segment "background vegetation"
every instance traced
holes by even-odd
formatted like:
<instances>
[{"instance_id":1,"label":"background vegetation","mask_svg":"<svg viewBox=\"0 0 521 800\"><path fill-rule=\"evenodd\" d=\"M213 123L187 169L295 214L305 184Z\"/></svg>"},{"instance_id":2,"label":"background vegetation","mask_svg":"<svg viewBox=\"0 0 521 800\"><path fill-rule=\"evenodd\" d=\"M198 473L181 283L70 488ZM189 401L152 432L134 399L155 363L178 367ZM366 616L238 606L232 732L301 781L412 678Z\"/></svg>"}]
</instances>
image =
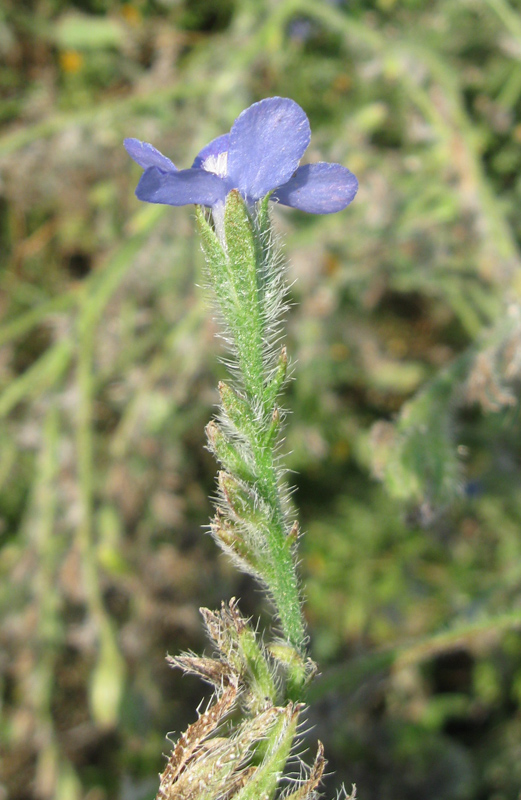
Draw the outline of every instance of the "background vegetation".
<instances>
[{"instance_id":1,"label":"background vegetation","mask_svg":"<svg viewBox=\"0 0 521 800\"><path fill-rule=\"evenodd\" d=\"M125 135L151 141L181 166L188 166L202 143L227 130L241 109L268 95L291 96L307 110L314 133L308 159L340 161L360 178L360 194L349 211L325 219L276 209L276 225L284 232L293 280L288 342L298 380L290 385L286 450L304 531L301 566L314 656L323 670L311 700L311 720L337 775L327 779L330 796L340 781L356 782L363 800L516 800L521 786L521 440L517 399L521 369L520 241L521 237L521 0L314 0L4 0L0 8L0 643L2 800L138 800L155 796L166 730L181 731L193 717L203 687L168 670L164 652L204 646L197 607L239 595L243 612L268 616L260 592L231 568L200 529L210 517L215 465L204 449L204 428L216 401L220 346L200 283L202 258L194 233L193 210L140 205L132 193L140 172L120 146Z\"/></svg>"}]
</instances>

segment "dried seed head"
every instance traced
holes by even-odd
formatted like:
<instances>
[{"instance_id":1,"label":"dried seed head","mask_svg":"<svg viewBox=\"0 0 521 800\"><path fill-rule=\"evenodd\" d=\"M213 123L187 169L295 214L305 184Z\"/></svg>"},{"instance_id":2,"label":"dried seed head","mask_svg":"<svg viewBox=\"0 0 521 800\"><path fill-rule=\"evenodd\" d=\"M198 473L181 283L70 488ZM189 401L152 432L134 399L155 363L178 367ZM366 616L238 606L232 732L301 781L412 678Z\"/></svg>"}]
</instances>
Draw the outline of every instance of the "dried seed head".
<instances>
[{"instance_id":1,"label":"dried seed head","mask_svg":"<svg viewBox=\"0 0 521 800\"><path fill-rule=\"evenodd\" d=\"M175 785L179 777L196 755L202 744L216 729L235 704L237 696L237 687L229 684L212 705L200 715L198 720L189 726L176 743L160 778L160 785L156 800L176 800Z\"/></svg>"},{"instance_id":2,"label":"dried seed head","mask_svg":"<svg viewBox=\"0 0 521 800\"><path fill-rule=\"evenodd\" d=\"M232 684L238 687L239 683L239 677L230 664L221 660L216 659L193 656L189 654L185 654L175 657L167 656L167 660L170 665L181 669L186 673L198 676L218 689L224 686Z\"/></svg>"}]
</instances>

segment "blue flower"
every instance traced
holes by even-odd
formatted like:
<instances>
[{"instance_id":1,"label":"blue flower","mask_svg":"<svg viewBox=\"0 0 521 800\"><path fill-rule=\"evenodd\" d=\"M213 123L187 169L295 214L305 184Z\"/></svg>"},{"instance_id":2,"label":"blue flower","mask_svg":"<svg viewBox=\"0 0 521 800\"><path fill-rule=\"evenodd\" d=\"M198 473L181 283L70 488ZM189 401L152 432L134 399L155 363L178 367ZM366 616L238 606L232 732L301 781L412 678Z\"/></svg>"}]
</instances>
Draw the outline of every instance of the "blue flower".
<instances>
[{"instance_id":1,"label":"blue flower","mask_svg":"<svg viewBox=\"0 0 521 800\"><path fill-rule=\"evenodd\" d=\"M145 170L136 189L136 196L142 201L179 206L189 204L199 204L215 208L224 203L227 193L236 188L250 205L271 193L271 199L309 213L327 214L343 210L354 198L358 188L357 179L348 169L338 164L321 162L298 167L299 163L310 142L310 126L306 115L297 103L288 98L272 97L255 103L241 113L234 123L229 134L220 135L201 150L190 169L178 170L172 162L151 145L133 138L125 139L124 144L129 155Z\"/></svg>"}]
</instances>

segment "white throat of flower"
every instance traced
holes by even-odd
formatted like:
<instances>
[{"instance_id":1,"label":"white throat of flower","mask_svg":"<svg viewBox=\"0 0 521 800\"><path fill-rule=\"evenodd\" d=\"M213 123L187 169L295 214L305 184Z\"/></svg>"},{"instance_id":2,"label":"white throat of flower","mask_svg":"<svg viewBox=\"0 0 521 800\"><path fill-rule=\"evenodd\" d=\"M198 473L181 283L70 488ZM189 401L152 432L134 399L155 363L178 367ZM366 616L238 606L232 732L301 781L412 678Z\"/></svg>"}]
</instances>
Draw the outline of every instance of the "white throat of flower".
<instances>
[{"instance_id":1,"label":"white throat of flower","mask_svg":"<svg viewBox=\"0 0 521 800\"><path fill-rule=\"evenodd\" d=\"M201 165L204 170L215 174L222 178L227 177L227 170L228 152L224 151L216 155L211 155L207 157Z\"/></svg>"},{"instance_id":2,"label":"white throat of flower","mask_svg":"<svg viewBox=\"0 0 521 800\"><path fill-rule=\"evenodd\" d=\"M206 171L217 175L223 179L227 177L227 172L228 152L225 151L215 155L210 155L202 162L201 167ZM225 206L224 202L220 202L212 207L212 214L216 233L224 250L226 251L226 242L224 230L224 212Z\"/></svg>"}]
</instances>

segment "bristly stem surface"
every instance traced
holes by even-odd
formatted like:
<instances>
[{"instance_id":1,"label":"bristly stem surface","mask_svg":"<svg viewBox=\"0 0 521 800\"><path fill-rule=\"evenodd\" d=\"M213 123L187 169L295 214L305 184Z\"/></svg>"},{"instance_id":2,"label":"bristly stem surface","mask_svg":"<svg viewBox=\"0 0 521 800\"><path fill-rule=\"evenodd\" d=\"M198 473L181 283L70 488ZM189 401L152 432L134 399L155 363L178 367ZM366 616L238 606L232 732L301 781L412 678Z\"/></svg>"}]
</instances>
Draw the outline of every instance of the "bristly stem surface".
<instances>
[{"instance_id":1,"label":"bristly stem surface","mask_svg":"<svg viewBox=\"0 0 521 800\"><path fill-rule=\"evenodd\" d=\"M218 416L207 428L209 446L221 465L216 516L212 524L212 533L220 545L237 563L265 585L276 609L284 639L302 658L306 648L306 634L301 607L294 551L299 528L290 516L287 492L278 463L277 451L283 414L278 404L278 398L286 379L287 365L286 349L280 345L280 323L285 307L285 285L281 262L274 245L266 198L253 209L248 207L237 191L228 194L225 208L217 212L221 217L214 230L199 207L197 215L210 280L224 328L224 334L231 356L227 363L233 380L219 385L221 404Z\"/></svg>"}]
</instances>

